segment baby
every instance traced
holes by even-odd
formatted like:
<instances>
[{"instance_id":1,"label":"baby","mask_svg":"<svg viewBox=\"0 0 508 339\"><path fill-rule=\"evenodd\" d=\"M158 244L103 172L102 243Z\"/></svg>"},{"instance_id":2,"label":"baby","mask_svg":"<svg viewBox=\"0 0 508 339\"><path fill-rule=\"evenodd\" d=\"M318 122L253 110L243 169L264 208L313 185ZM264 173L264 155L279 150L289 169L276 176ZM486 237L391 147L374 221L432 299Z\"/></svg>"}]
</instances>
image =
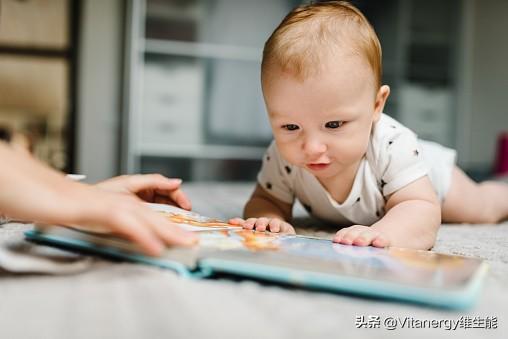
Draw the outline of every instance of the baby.
<instances>
[{"instance_id":1,"label":"baby","mask_svg":"<svg viewBox=\"0 0 508 339\"><path fill-rule=\"evenodd\" d=\"M455 151L434 143L418 140L413 132L382 112L391 89L386 85L382 85L381 47L374 30L360 11L347 2L333 1L301 6L290 12L269 38L264 48L261 72L262 89L274 138L264 158L256 189L245 207L244 219L236 218L229 221L248 229L295 233L290 223L294 199L297 198L312 215L338 225L353 225L337 231L333 241L337 243L379 247L393 246L429 249L434 245L440 222L495 223L508 217L508 185L494 182L475 183L455 166Z\"/></svg>"}]
</instances>

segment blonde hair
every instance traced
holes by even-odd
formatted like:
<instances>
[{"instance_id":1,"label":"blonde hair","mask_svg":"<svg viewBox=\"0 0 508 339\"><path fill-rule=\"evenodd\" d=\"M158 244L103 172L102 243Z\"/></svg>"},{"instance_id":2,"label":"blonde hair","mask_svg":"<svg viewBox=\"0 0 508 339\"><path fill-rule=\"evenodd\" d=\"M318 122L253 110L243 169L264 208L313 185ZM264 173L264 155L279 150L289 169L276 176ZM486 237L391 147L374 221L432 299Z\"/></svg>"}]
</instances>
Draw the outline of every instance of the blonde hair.
<instances>
[{"instance_id":1,"label":"blonde hair","mask_svg":"<svg viewBox=\"0 0 508 339\"><path fill-rule=\"evenodd\" d=\"M298 6L285 17L266 42L264 47L261 70L262 76L270 66L276 66L302 80L321 71L324 63L323 56L337 57L339 51L347 51L364 58L372 69L377 90L381 85L382 67L380 42L373 28L363 14L351 4L345 1L329 1Z\"/></svg>"}]
</instances>

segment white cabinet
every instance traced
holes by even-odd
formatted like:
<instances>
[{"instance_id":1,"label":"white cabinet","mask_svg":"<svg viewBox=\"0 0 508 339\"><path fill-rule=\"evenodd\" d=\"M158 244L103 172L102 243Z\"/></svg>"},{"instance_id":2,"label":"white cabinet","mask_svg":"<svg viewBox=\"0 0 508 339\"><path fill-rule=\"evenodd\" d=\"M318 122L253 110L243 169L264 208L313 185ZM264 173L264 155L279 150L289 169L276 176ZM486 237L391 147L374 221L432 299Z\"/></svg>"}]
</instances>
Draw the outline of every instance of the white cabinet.
<instances>
[{"instance_id":1,"label":"white cabinet","mask_svg":"<svg viewBox=\"0 0 508 339\"><path fill-rule=\"evenodd\" d=\"M399 89L399 103L398 120L405 125L411 127L418 135L420 139L431 140L450 147L454 142L451 129L454 125L453 114L452 91L447 88L435 88L412 84L408 84Z\"/></svg>"},{"instance_id":2,"label":"white cabinet","mask_svg":"<svg viewBox=\"0 0 508 339\"><path fill-rule=\"evenodd\" d=\"M140 151L149 150L155 147L170 147L176 144L201 144L204 140L201 132L205 73L204 65L197 60L193 59L177 62L148 62L144 68L144 81L140 119L141 119L140 132Z\"/></svg>"}]
</instances>

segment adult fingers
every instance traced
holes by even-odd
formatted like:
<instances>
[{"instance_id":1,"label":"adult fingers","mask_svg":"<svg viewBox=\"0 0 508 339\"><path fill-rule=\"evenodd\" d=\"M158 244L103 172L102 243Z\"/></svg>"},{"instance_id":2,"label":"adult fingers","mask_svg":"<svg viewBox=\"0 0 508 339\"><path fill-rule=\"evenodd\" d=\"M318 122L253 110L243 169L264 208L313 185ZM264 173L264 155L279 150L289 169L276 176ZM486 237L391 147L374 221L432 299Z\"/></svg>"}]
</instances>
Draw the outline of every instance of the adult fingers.
<instances>
[{"instance_id":1,"label":"adult fingers","mask_svg":"<svg viewBox=\"0 0 508 339\"><path fill-rule=\"evenodd\" d=\"M192 207L190 199L187 196L181 189L175 189L173 190L168 190L160 191L162 190L157 190L157 194L161 195L165 195L175 202L178 206L182 208L187 210L191 210Z\"/></svg>"},{"instance_id":2,"label":"adult fingers","mask_svg":"<svg viewBox=\"0 0 508 339\"><path fill-rule=\"evenodd\" d=\"M125 237L140 246L142 251L151 256L156 256L160 255L164 247L162 242L153 233L148 227L144 226L142 220L135 215L135 213L125 213L113 211L109 226L113 231Z\"/></svg>"},{"instance_id":3,"label":"adult fingers","mask_svg":"<svg viewBox=\"0 0 508 339\"><path fill-rule=\"evenodd\" d=\"M142 175L141 178L136 178L138 185L134 187L139 190L150 189L154 189L156 197L158 195L167 198L172 202L175 202L179 207L189 210L193 207L192 206L190 200L184 192L180 189L182 180L178 178L168 178L159 174L148 174L146 175Z\"/></svg>"},{"instance_id":4,"label":"adult fingers","mask_svg":"<svg viewBox=\"0 0 508 339\"><path fill-rule=\"evenodd\" d=\"M118 203L121 207L116 209L116 215L121 214L121 220L125 219L129 219L130 223L116 225L117 232L122 233L141 246L144 252L150 255L159 255L164 247L164 244L173 245L181 245L186 246L195 243L197 240L194 234L184 231L164 217L145 206L134 200L125 199ZM153 241L156 241L158 245L156 249L153 245Z\"/></svg>"},{"instance_id":5,"label":"adult fingers","mask_svg":"<svg viewBox=\"0 0 508 339\"><path fill-rule=\"evenodd\" d=\"M183 180L176 178L177 179L169 178L165 177L159 174L145 174L143 175L134 175L127 177L127 187L131 192L136 193L145 190L153 189L154 190L175 190L179 188Z\"/></svg>"},{"instance_id":6,"label":"adult fingers","mask_svg":"<svg viewBox=\"0 0 508 339\"><path fill-rule=\"evenodd\" d=\"M193 243L197 240L195 234L185 231L172 222L167 218L149 208L144 205L140 205L138 211L138 212L145 221L147 226L151 228L159 238L161 238L167 245L189 245Z\"/></svg>"},{"instance_id":7,"label":"adult fingers","mask_svg":"<svg viewBox=\"0 0 508 339\"><path fill-rule=\"evenodd\" d=\"M145 216L150 226L154 233L168 245L178 245L189 246L195 244L197 241L197 237L194 233L185 231L180 228L176 225L165 218L151 211L148 211L149 215Z\"/></svg>"}]
</instances>

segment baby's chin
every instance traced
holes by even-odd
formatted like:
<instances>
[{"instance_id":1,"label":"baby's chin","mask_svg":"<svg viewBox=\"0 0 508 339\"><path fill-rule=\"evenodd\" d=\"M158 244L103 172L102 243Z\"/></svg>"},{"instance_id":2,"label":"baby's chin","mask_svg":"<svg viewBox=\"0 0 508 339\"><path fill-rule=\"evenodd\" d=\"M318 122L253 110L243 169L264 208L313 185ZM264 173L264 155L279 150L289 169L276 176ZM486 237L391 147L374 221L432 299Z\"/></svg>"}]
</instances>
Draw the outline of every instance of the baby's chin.
<instances>
[{"instance_id":1,"label":"baby's chin","mask_svg":"<svg viewBox=\"0 0 508 339\"><path fill-rule=\"evenodd\" d=\"M320 171L318 172L309 170L309 172L315 176L316 178L325 180L334 178L337 174L335 171Z\"/></svg>"},{"instance_id":2,"label":"baby's chin","mask_svg":"<svg viewBox=\"0 0 508 339\"><path fill-rule=\"evenodd\" d=\"M311 166L307 165L299 166L319 178L325 179L330 178L336 175L337 174L334 170L332 166L332 164L330 164L326 166Z\"/></svg>"}]
</instances>

